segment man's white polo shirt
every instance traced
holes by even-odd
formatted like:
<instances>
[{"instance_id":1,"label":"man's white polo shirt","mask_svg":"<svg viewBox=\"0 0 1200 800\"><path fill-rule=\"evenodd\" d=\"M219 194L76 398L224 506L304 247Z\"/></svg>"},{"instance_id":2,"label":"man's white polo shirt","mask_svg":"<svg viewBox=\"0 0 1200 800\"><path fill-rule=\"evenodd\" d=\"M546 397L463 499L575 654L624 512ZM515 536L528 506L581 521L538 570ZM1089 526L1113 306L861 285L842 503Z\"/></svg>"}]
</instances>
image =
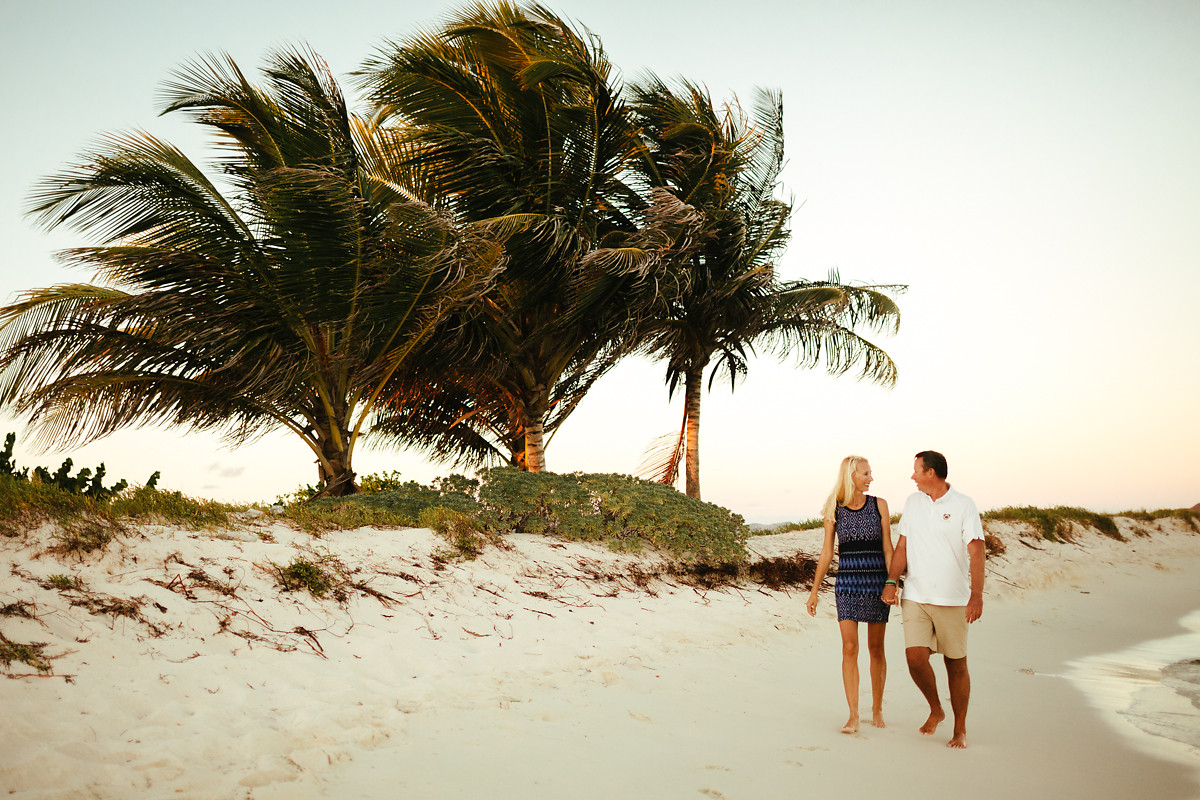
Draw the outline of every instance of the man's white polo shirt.
<instances>
[{"instance_id":1,"label":"man's white polo shirt","mask_svg":"<svg viewBox=\"0 0 1200 800\"><path fill-rule=\"evenodd\" d=\"M968 542L985 538L975 501L951 488L936 501L920 490L907 498L897 532L906 539L907 575L904 588L903 598L926 604L945 606L965 606L970 598Z\"/></svg>"}]
</instances>

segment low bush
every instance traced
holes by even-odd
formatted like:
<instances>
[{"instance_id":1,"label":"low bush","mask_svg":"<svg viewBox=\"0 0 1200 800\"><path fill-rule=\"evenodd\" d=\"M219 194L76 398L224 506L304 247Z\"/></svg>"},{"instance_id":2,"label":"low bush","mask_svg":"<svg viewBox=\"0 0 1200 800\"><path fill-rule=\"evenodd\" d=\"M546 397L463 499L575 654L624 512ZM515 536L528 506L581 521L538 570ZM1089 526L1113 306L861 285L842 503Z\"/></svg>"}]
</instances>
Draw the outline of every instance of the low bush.
<instances>
[{"instance_id":1,"label":"low bush","mask_svg":"<svg viewBox=\"0 0 1200 800\"><path fill-rule=\"evenodd\" d=\"M298 556L286 567L274 565L279 582L282 588L287 591L306 590L314 597L321 598L332 592L338 594L339 582L321 567Z\"/></svg>"},{"instance_id":2,"label":"low bush","mask_svg":"<svg viewBox=\"0 0 1200 800\"><path fill-rule=\"evenodd\" d=\"M479 501L483 508L477 517L490 529L500 532L519 531L552 534L566 539L603 541L616 550L638 550L648 544L686 562L739 562L745 559L745 542L749 532L741 516L715 505L691 498L663 484L615 474L576 474L528 473L505 467L482 471Z\"/></svg>"},{"instance_id":3,"label":"low bush","mask_svg":"<svg viewBox=\"0 0 1200 800\"><path fill-rule=\"evenodd\" d=\"M12 458L16 435L11 432L6 435L4 451L0 451L0 475L5 475L17 481L27 481L49 486L55 486L68 493L86 496L95 500L103 501L120 493L130 485L123 479L108 488L102 484L107 470L103 462L94 471L89 468L82 468L76 475L72 475L73 459L66 458L57 471L51 473L47 468L40 466L34 467L32 477L28 467L18 470ZM161 474L156 471L147 481L146 486L153 488Z\"/></svg>"},{"instance_id":4,"label":"low bush","mask_svg":"<svg viewBox=\"0 0 1200 800\"><path fill-rule=\"evenodd\" d=\"M0 632L0 662L7 670L13 662L23 663L35 669L40 673L48 673L52 670L49 662L43 653L48 645L44 643L22 643L12 642Z\"/></svg>"},{"instance_id":5,"label":"low bush","mask_svg":"<svg viewBox=\"0 0 1200 800\"><path fill-rule=\"evenodd\" d=\"M432 506L421 511L418 517L418 524L422 527L432 529L447 540L450 549L436 555L445 558L449 557L473 560L479 556L489 544L501 546L503 540L497 535L482 527L476 517L464 512L440 506Z\"/></svg>"},{"instance_id":6,"label":"low bush","mask_svg":"<svg viewBox=\"0 0 1200 800\"><path fill-rule=\"evenodd\" d=\"M466 518L484 538L512 532L543 533L573 540L602 541L617 550L638 550L646 546L655 547L685 561L739 562L745 558L745 541L749 533L742 517L718 506L689 498L669 486L621 475L529 473L505 466L481 471L478 481L454 474L425 487L411 480L384 491L290 504L287 517L309 532L358 527L433 527L431 519L444 526L467 530ZM478 545L464 539L463 544L469 552Z\"/></svg>"}]
</instances>

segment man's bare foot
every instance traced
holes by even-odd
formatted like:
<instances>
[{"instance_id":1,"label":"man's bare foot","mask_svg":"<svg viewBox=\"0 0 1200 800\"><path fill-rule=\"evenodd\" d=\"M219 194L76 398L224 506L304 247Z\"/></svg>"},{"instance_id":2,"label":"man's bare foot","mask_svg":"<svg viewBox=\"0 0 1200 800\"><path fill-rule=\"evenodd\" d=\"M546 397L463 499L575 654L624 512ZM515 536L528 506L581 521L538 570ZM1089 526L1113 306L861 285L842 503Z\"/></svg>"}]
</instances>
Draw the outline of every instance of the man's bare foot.
<instances>
[{"instance_id":1,"label":"man's bare foot","mask_svg":"<svg viewBox=\"0 0 1200 800\"><path fill-rule=\"evenodd\" d=\"M887 727L882 714L882 710L874 710L873 712L872 725L877 728L885 728Z\"/></svg>"},{"instance_id":2,"label":"man's bare foot","mask_svg":"<svg viewBox=\"0 0 1200 800\"><path fill-rule=\"evenodd\" d=\"M928 719L919 729L922 735L932 735L936 730L941 721L945 720L945 712L940 708L932 710Z\"/></svg>"},{"instance_id":3,"label":"man's bare foot","mask_svg":"<svg viewBox=\"0 0 1200 800\"><path fill-rule=\"evenodd\" d=\"M847 734L853 734L858 732L859 728L859 716L856 714L850 716L846 724L842 727L841 732Z\"/></svg>"},{"instance_id":4,"label":"man's bare foot","mask_svg":"<svg viewBox=\"0 0 1200 800\"><path fill-rule=\"evenodd\" d=\"M957 749L967 749L967 741L965 731L964 732L955 734L951 740L947 743L947 747Z\"/></svg>"}]
</instances>

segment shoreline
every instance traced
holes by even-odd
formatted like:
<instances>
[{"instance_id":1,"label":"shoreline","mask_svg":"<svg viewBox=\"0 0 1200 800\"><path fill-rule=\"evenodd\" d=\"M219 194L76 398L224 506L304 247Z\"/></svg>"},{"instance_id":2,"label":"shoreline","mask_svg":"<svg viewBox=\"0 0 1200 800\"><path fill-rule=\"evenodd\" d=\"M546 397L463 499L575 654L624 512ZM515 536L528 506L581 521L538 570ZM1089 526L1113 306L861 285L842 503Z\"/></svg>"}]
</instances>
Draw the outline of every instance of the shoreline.
<instances>
[{"instance_id":1,"label":"shoreline","mask_svg":"<svg viewBox=\"0 0 1200 800\"><path fill-rule=\"evenodd\" d=\"M900 799L969 785L982 800L1018 795L1092 799L1152 794L1162 800L1194 798L1200 771L1141 751L1114 730L1064 676L1069 661L1178 633L1176 620L1194 607L1194 576L1200 569L1200 534L1165 522L1143 536L1129 520L1126 543L1081 530L1071 543L1049 544L1018 528L988 527L1008 548L990 561L984 618L971 631L973 693L967 752L946 750L948 723L933 739L917 735L924 704L906 673L898 617L888 634L887 728L845 736L839 641L831 597L824 594L815 620L803 610L806 591L769 591L753 586L707 591L667 582L600 577L651 565L655 559L529 535L511 536L509 550L488 549L477 561L440 564L429 556L445 544L428 530L334 532L316 540L277 524L224 533L153 529L78 563L42 553L35 542L3 541L0 600L27 599L37 604L38 619L2 621L12 641L56 641L55 678L0 681L0 698L12 723L0 735L0 785L22 800L77 796L283 799L334 797L540 798L616 796L770 798L839 791L851 775L857 792L879 791ZM269 564L286 564L297 552L338 561L391 601L357 595L344 604L277 590ZM38 581L58 571L80 576L94 596L142 598L144 620L89 612L74 594L38 589ZM819 550L821 536L795 532L752 538L750 548L765 557Z\"/></svg>"},{"instance_id":2,"label":"shoreline","mask_svg":"<svg viewBox=\"0 0 1200 800\"><path fill-rule=\"evenodd\" d=\"M1127 736L1134 745L1150 754L1163 756L1200 770L1200 608L1179 619L1180 633L1172 637L1151 639L1115 652L1087 656L1068 663L1067 677L1086 694L1093 705L1104 712L1103 717L1120 734Z\"/></svg>"}]
</instances>

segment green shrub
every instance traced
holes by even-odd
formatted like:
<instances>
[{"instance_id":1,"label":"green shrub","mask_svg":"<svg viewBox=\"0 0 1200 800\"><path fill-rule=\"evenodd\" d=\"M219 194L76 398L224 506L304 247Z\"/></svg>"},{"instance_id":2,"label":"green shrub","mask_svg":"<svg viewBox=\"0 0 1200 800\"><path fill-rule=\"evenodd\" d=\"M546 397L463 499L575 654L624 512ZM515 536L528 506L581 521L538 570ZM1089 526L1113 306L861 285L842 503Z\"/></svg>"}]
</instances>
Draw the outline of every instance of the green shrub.
<instances>
[{"instance_id":1,"label":"green shrub","mask_svg":"<svg viewBox=\"0 0 1200 800\"><path fill-rule=\"evenodd\" d=\"M297 556L288 566L284 567L275 566L280 585L287 591L306 590L316 598L321 598L337 588L338 583L321 567Z\"/></svg>"},{"instance_id":2,"label":"green shrub","mask_svg":"<svg viewBox=\"0 0 1200 800\"><path fill-rule=\"evenodd\" d=\"M36 466L30 478L28 467L18 470L12 458L16 435L10 432L6 437L4 450L0 452L0 475L6 475L18 481L28 481L39 484L56 486L63 491L73 494L84 495L98 501L104 501L118 494L128 487L128 482L123 479L110 487L105 487L102 482L107 470L102 462L94 472L89 468L82 468L77 475L72 476L73 460L66 458L57 471L52 474L46 467ZM155 472L147 482L147 486L153 488L160 476L160 472Z\"/></svg>"},{"instance_id":3,"label":"green shrub","mask_svg":"<svg viewBox=\"0 0 1200 800\"><path fill-rule=\"evenodd\" d=\"M482 471L479 499L483 508L478 517L490 530L546 533L574 540L602 540L615 550L638 550L648 544L684 561L724 563L743 561L748 530L742 517L723 508L691 498L663 484L615 474L576 474L530 473L504 467Z\"/></svg>"},{"instance_id":4,"label":"green shrub","mask_svg":"<svg viewBox=\"0 0 1200 800\"><path fill-rule=\"evenodd\" d=\"M349 529L361 527L421 527L420 512L433 507L441 507L470 514L478 510L479 506L473 495L479 482L456 474L434 482L434 486L424 486L414 481L403 482L375 493L361 493L339 498L323 498L310 502L294 502L288 506L288 518L303 529L315 533L336 529Z\"/></svg>"},{"instance_id":5,"label":"green shrub","mask_svg":"<svg viewBox=\"0 0 1200 800\"><path fill-rule=\"evenodd\" d=\"M24 663L42 673L47 673L51 671L50 663L42 654L47 645L43 643L17 643L11 641L0 633L0 662L6 669L14 662Z\"/></svg>"},{"instance_id":6,"label":"green shrub","mask_svg":"<svg viewBox=\"0 0 1200 800\"><path fill-rule=\"evenodd\" d=\"M41 585L43 588L54 589L61 591L70 590L81 590L85 587L82 581L78 576L68 576L60 574L51 574Z\"/></svg>"},{"instance_id":7,"label":"green shrub","mask_svg":"<svg viewBox=\"0 0 1200 800\"><path fill-rule=\"evenodd\" d=\"M432 506L422 510L418 517L418 524L422 527L430 528L447 540L450 550L439 555L473 560L481 554L488 544L499 545L502 541L499 536L483 528L477 519L470 514L441 506Z\"/></svg>"},{"instance_id":8,"label":"green shrub","mask_svg":"<svg viewBox=\"0 0 1200 800\"><path fill-rule=\"evenodd\" d=\"M471 529L491 539L508 532L542 533L573 540L603 541L616 550L637 550L649 545L682 560L696 562L741 562L745 557L744 543L749 533L742 517L718 506L689 498L668 486L622 475L529 473L505 466L481 471L478 481L455 474L426 486L410 481L380 492L289 505L288 517L302 528L316 534L326 530L362 527L465 527L464 517L471 519ZM463 547L469 551L479 543L463 540Z\"/></svg>"}]
</instances>

